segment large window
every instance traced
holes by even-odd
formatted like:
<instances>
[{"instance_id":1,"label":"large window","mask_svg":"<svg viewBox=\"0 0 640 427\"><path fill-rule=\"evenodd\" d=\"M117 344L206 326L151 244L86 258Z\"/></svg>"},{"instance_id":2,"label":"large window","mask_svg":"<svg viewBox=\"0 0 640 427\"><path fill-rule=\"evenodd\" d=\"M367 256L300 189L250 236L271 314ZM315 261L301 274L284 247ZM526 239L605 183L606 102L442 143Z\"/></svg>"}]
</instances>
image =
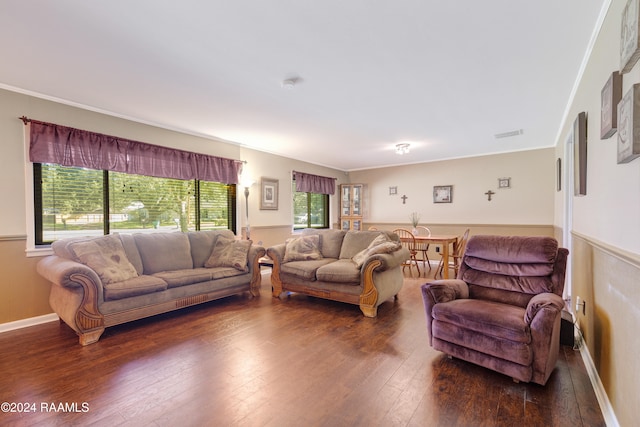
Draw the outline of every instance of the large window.
<instances>
[{"instance_id":1,"label":"large window","mask_svg":"<svg viewBox=\"0 0 640 427\"><path fill-rule=\"evenodd\" d=\"M61 238L77 235L97 235L115 232L178 230L184 231L223 228L235 231L236 186L207 181L161 178L48 164L34 163L35 244L40 246Z\"/></svg>"},{"instance_id":2,"label":"large window","mask_svg":"<svg viewBox=\"0 0 640 427\"><path fill-rule=\"evenodd\" d=\"M309 192L297 192L294 178L292 190L294 197L294 217L293 219L294 229L311 228L329 228L329 195Z\"/></svg>"}]
</instances>

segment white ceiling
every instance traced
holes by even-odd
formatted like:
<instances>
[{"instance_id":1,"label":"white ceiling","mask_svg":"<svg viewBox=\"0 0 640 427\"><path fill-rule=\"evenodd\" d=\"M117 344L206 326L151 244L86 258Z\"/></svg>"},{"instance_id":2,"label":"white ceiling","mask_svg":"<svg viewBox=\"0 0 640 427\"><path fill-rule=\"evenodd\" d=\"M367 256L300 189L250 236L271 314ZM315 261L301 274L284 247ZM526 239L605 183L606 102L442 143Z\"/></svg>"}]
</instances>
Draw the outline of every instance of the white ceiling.
<instances>
[{"instance_id":1,"label":"white ceiling","mask_svg":"<svg viewBox=\"0 0 640 427\"><path fill-rule=\"evenodd\" d=\"M218 139L345 171L553 146L585 54L607 0L497 0L448 2L421 0L123 0L97 1L75 0L1 0L0 5L0 87L73 103L135 120ZM411 142L411 153L402 157L393 152L398 142ZM301 78L293 89L284 89L280 83L289 76ZM496 140L495 134L523 129L521 135Z\"/></svg>"}]
</instances>

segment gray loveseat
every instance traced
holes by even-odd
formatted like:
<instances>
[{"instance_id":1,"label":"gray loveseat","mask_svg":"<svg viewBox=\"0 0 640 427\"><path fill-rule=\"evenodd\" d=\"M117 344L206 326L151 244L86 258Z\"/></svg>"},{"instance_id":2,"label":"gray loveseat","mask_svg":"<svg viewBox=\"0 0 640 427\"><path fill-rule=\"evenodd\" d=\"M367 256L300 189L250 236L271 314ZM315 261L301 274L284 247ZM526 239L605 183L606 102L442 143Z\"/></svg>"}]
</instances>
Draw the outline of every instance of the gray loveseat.
<instances>
[{"instance_id":1,"label":"gray loveseat","mask_svg":"<svg viewBox=\"0 0 640 427\"><path fill-rule=\"evenodd\" d=\"M235 235L229 230L212 231L118 234L92 238L74 238L57 241L52 244L54 254L43 259L37 264L37 271L51 283L50 305L60 318L78 334L81 346L97 342L106 327L248 291L254 296L259 296L260 276L258 261L265 253L264 248L252 245L250 241L235 240Z\"/></svg>"},{"instance_id":2,"label":"gray loveseat","mask_svg":"<svg viewBox=\"0 0 640 427\"><path fill-rule=\"evenodd\" d=\"M274 297L280 297L285 292L294 292L358 305L366 317L377 317L377 307L385 301L396 296L403 284L402 264L409 256L408 250L401 245L398 236L392 233L377 231L363 231L321 230L305 229L300 237L290 239L286 242L267 249L267 254L273 261L273 269L271 277Z\"/></svg>"}]
</instances>

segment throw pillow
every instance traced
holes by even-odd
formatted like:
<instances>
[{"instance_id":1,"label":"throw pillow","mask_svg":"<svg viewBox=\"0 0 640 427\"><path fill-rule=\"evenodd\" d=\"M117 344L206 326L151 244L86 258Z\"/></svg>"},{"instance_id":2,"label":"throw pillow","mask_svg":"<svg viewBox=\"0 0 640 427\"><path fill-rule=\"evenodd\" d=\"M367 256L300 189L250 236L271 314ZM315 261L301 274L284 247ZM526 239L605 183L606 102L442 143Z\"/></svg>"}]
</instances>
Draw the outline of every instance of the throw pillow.
<instances>
[{"instance_id":1,"label":"throw pillow","mask_svg":"<svg viewBox=\"0 0 640 427\"><path fill-rule=\"evenodd\" d=\"M207 268L224 267L231 267L241 271L248 272L247 258L249 250L252 244L252 240L238 240L227 238L221 235L216 240L214 247L210 256L203 266Z\"/></svg>"},{"instance_id":2,"label":"throw pillow","mask_svg":"<svg viewBox=\"0 0 640 427\"><path fill-rule=\"evenodd\" d=\"M389 253L393 252L401 248L400 242L390 241L386 235L382 234L372 241L367 248L361 251L352 257L352 261L356 264L357 268L361 267L366 259L371 256L376 254Z\"/></svg>"},{"instance_id":3,"label":"throw pillow","mask_svg":"<svg viewBox=\"0 0 640 427\"><path fill-rule=\"evenodd\" d=\"M306 235L286 240L285 252L283 262L284 263L292 261L315 260L322 259L323 257L319 248L319 235Z\"/></svg>"},{"instance_id":4,"label":"throw pillow","mask_svg":"<svg viewBox=\"0 0 640 427\"><path fill-rule=\"evenodd\" d=\"M72 243L69 248L76 261L86 265L96 272L104 284L111 284L138 277L136 269L128 259L120 238L114 235L109 235L91 240Z\"/></svg>"}]
</instances>

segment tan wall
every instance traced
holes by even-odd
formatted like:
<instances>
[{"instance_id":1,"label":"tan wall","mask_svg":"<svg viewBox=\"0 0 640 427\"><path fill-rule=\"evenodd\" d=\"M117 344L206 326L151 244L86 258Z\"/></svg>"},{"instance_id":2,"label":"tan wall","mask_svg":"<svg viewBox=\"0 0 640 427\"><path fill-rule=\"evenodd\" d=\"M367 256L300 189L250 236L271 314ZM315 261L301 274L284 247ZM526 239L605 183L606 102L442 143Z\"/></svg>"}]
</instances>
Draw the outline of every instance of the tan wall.
<instances>
[{"instance_id":1,"label":"tan wall","mask_svg":"<svg viewBox=\"0 0 640 427\"><path fill-rule=\"evenodd\" d=\"M367 184L366 191L368 203L365 207L365 222L409 224L409 215L413 212L419 212L422 225L441 224L527 224L553 225L555 177L555 154L553 148L511 153L393 167L349 172L350 182ZM433 188L437 185L453 185L452 203L433 203ZM498 178L511 177L511 189L498 189ZM397 187L398 194L390 196L388 187ZM495 193L490 201L485 193L489 190ZM403 203L402 195L408 196Z\"/></svg>"},{"instance_id":2,"label":"tan wall","mask_svg":"<svg viewBox=\"0 0 640 427\"><path fill-rule=\"evenodd\" d=\"M640 282L640 256L626 252L580 234L574 233L573 240L573 273L574 296L579 296L585 303L585 311L576 311L576 318L596 369L621 426L633 425L637 424L637 409L640 405L640 396L638 384L638 354L640 354L640 342L636 335L640 321Z\"/></svg>"},{"instance_id":3,"label":"tan wall","mask_svg":"<svg viewBox=\"0 0 640 427\"><path fill-rule=\"evenodd\" d=\"M254 243L259 244L266 248L285 242L286 239L292 237L292 229L291 225L282 225L278 226L251 226L251 238Z\"/></svg>"},{"instance_id":4,"label":"tan wall","mask_svg":"<svg viewBox=\"0 0 640 427\"><path fill-rule=\"evenodd\" d=\"M248 161L244 169L256 182L250 189L249 204L249 221L252 226L251 238L255 242L262 240L266 242L271 241L269 231L263 239L257 232L256 227L266 227L285 228L290 236L291 228L291 221L293 217L293 203L292 174L293 170L324 176L336 177L336 194L330 198L331 211L330 215L333 222L337 222L338 208L338 185L347 181L348 176L343 172L316 165L307 164L283 157L271 154L243 148L241 152L241 159ZM260 210L260 183L262 178L278 179L279 197L278 210ZM241 202L241 219L244 224L245 209L244 200ZM241 198L244 199L243 193L239 192ZM281 236L281 232L276 235Z\"/></svg>"},{"instance_id":5,"label":"tan wall","mask_svg":"<svg viewBox=\"0 0 640 427\"><path fill-rule=\"evenodd\" d=\"M48 301L49 284L35 272L35 265L40 258L26 258L25 253L25 237L5 237L0 239L0 286L0 324L12 321L34 317L51 313Z\"/></svg>"}]
</instances>

